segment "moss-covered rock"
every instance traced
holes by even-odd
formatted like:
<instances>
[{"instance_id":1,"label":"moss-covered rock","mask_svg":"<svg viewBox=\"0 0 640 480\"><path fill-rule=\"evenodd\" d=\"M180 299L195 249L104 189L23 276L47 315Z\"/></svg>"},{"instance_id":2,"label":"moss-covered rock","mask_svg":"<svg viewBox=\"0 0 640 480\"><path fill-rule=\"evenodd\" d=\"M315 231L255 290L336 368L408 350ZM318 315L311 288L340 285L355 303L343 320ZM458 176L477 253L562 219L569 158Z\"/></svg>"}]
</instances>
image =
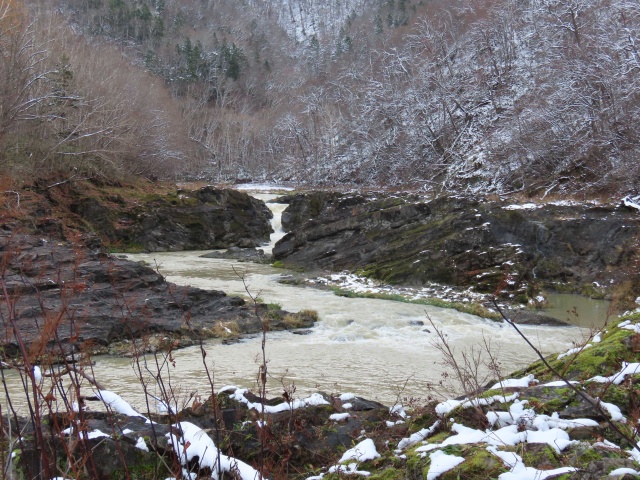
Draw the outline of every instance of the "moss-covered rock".
<instances>
[{"instance_id":1,"label":"moss-covered rock","mask_svg":"<svg viewBox=\"0 0 640 480\"><path fill-rule=\"evenodd\" d=\"M561 286L570 291L600 298L611 293L613 286L639 275L624 268L628 260L634 257L640 233L640 222L634 214L611 205L595 207L591 205L574 206L551 204L531 210L513 209L499 202L457 197L443 197L432 200L413 195L341 195L324 192L313 192L294 197L284 215L294 218L289 227L293 230L279 242L274 250L274 259L288 266L302 266L309 269L350 270L393 284L422 285L431 281L460 286L472 286L481 292L503 292L524 303L537 288ZM628 302L632 294L624 294Z\"/></svg>"}]
</instances>

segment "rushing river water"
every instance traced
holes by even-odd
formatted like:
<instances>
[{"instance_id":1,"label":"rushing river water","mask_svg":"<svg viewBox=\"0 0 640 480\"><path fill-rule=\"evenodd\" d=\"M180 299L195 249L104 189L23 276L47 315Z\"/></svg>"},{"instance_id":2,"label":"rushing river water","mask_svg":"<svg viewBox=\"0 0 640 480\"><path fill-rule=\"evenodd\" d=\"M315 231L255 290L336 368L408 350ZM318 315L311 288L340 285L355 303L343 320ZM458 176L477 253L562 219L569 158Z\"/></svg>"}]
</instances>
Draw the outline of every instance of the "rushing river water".
<instances>
[{"instance_id":1,"label":"rushing river water","mask_svg":"<svg viewBox=\"0 0 640 480\"><path fill-rule=\"evenodd\" d=\"M282 382L287 385L295 384L297 397L320 390L332 393L352 392L391 405L399 397L425 398L446 393L433 388L451 368L442 365L442 356L435 346L436 334L427 317L442 331L460 359L463 351L481 352L487 342L504 375L535 360L535 354L511 327L448 309L383 300L339 297L330 292L307 287L280 284L277 280L289 272L266 265L200 258L203 251L128 255L130 259L156 265L168 281L246 296L245 285L253 295L268 303L277 303L287 310L313 309L318 311L320 320L307 336L287 332L269 332L266 345L271 396L282 394ZM216 389L228 384L254 388L262 340L256 336L228 346L214 340L206 343L207 361L215 376ZM139 408L143 408L144 398L129 359L104 356L96 358L95 374L106 387L120 394ZM203 397L211 392L206 379L199 348L187 348L174 352L175 366L170 367L172 386L184 394L198 390ZM523 326L522 330L543 353L562 352L572 347L572 341L582 341L585 331L576 327L545 327ZM274 227L279 230L279 217L285 205L269 205L275 212ZM268 200L274 195L260 195L261 199ZM274 234L271 241L282 236L282 232Z\"/></svg>"}]
</instances>

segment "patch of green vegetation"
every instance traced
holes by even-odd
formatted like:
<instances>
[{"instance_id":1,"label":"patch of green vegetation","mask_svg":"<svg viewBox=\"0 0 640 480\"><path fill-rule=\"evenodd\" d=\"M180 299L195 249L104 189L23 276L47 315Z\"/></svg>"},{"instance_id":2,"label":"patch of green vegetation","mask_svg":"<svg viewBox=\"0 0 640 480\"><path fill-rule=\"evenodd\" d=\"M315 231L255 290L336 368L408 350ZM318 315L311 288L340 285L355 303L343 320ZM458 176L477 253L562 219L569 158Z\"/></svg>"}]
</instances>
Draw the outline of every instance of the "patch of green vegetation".
<instances>
[{"instance_id":1,"label":"patch of green vegetation","mask_svg":"<svg viewBox=\"0 0 640 480\"><path fill-rule=\"evenodd\" d=\"M634 335L633 331L617 328L617 324L626 319L635 320L634 315L640 319L640 313L619 319L610 325L607 333L602 335L602 341L587 348L576 354L558 359L558 354L553 354L546 357L547 362L557 371L572 380L585 380L597 376L609 376L619 371L623 361L631 363L640 361L640 352L634 352L628 345L628 338ZM556 380L553 375L541 361L537 361L523 370L514 372L512 376L523 376L532 372L538 380L543 381Z\"/></svg>"},{"instance_id":2,"label":"patch of green vegetation","mask_svg":"<svg viewBox=\"0 0 640 480\"><path fill-rule=\"evenodd\" d=\"M210 329L203 329L203 333L205 333L215 338L221 338L225 339L238 337L240 335L241 331L240 327L236 321L226 321L224 322L218 322L213 325Z\"/></svg>"},{"instance_id":3,"label":"patch of green vegetation","mask_svg":"<svg viewBox=\"0 0 640 480\"><path fill-rule=\"evenodd\" d=\"M527 400L531 406L535 409L537 413L544 414L551 414L564 409L569 406L575 406L579 404L577 394L571 389L567 387L547 387L542 389L541 398L534 396L529 396L526 391L523 394L522 398Z\"/></svg>"},{"instance_id":4,"label":"patch of green vegetation","mask_svg":"<svg viewBox=\"0 0 640 480\"><path fill-rule=\"evenodd\" d=\"M275 302L267 304L267 308L268 312L274 312L282 310L282 305L278 303Z\"/></svg>"},{"instance_id":5,"label":"patch of green vegetation","mask_svg":"<svg viewBox=\"0 0 640 480\"><path fill-rule=\"evenodd\" d=\"M576 293L576 289L572 283L568 282L551 282L545 287L557 293Z\"/></svg>"},{"instance_id":6,"label":"patch of green vegetation","mask_svg":"<svg viewBox=\"0 0 640 480\"><path fill-rule=\"evenodd\" d=\"M560 460L555 450L546 444L532 444L530 445L526 445L522 454L523 463L528 466L532 466L536 468L545 467L546 470L550 466L554 468L561 466Z\"/></svg>"},{"instance_id":7,"label":"patch of green vegetation","mask_svg":"<svg viewBox=\"0 0 640 480\"><path fill-rule=\"evenodd\" d=\"M463 454L461 446L459 445L453 444L455 445L448 445L443 448L442 447L442 451L448 455L460 456Z\"/></svg>"},{"instance_id":8,"label":"patch of green vegetation","mask_svg":"<svg viewBox=\"0 0 640 480\"><path fill-rule=\"evenodd\" d=\"M403 470L397 467L391 467L383 470L382 472L376 473L368 477L373 480L400 480L406 478L404 474Z\"/></svg>"},{"instance_id":9,"label":"patch of green vegetation","mask_svg":"<svg viewBox=\"0 0 640 480\"><path fill-rule=\"evenodd\" d=\"M455 310L484 318L495 320L500 320L501 318L498 314L489 310L480 304L472 303L452 302L436 298L426 299L412 299L399 294L391 294L372 292L365 292L359 293L337 287L329 287L336 295L349 298L366 298L386 300L425 305L454 309Z\"/></svg>"},{"instance_id":10,"label":"patch of green vegetation","mask_svg":"<svg viewBox=\"0 0 640 480\"><path fill-rule=\"evenodd\" d=\"M311 326L309 322L310 320L315 324L319 319L318 311L306 309L292 314L286 314L282 320L285 325L287 329L293 329Z\"/></svg>"},{"instance_id":11,"label":"patch of green vegetation","mask_svg":"<svg viewBox=\"0 0 640 480\"><path fill-rule=\"evenodd\" d=\"M293 314L286 314L283 319L283 321L288 329L292 329L304 327L307 323L307 319L310 318L312 319L314 323L319 319L317 312L313 310L304 310Z\"/></svg>"},{"instance_id":12,"label":"patch of green vegetation","mask_svg":"<svg viewBox=\"0 0 640 480\"><path fill-rule=\"evenodd\" d=\"M275 268L285 268L285 266L283 262L279 260L272 262L271 266Z\"/></svg>"},{"instance_id":13,"label":"patch of green vegetation","mask_svg":"<svg viewBox=\"0 0 640 480\"><path fill-rule=\"evenodd\" d=\"M406 466L407 471L405 478L427 478L428 468L430 461L429 456L422 458L420 454L413 453L408 455Z\"/></svg>"},{"instance_id":14,"label":"patch of green vegetation","mask_svg":"<svg viewBox=\"0 0 640 480\"><path fill-rule=\"evenodd\" d=\"M575 462L575 466L579 468L583 468L594 462L602 460L603 456L594 448L586 448L580 454L576 456Z\"/></svg>"},{"instance_id":15,"label":"patch of green vegetation","mask_svg":"<svg viewBox=\"0 0 640 480\"><path fill-rule=\"evenodd\" d=\"M593 299L597 299L601 300L605 298L607 292L603 289L597 288L592 284L584 284L581 290L581 294L588 297Z\"/></svg>"},{"instance_id":16,"label":"patch of green vegetation","mask_svg":"<svg viewBox=\"0 0 640 480\"><path fill-rule=\"evenodd\" d=\"M484 448L476 446L466 448L463 454L466 460L450 473L455 474L452 478L469 479L483 479L496 478L502 473L508 471L500 459L489 452Z\"/></svg>"},{"instance_id":17,"label":"patch of green vegetation","mask_svg":"<svg viewBox=\"0 0 640 480\"><path fill-rule=\"evenodd\" d=\"M153 457L140 455L139 460L133 465L129 465L124 469L114 471L109 477L113 480L119 480L123 478L129 478L132 480L153 480L157 478L166 478L170 473L166 466L166 462L161 461L155 462Z\"/></svg>"},{"instance_id":18,"label":"patch of green vegetation","mask_svg":"<svg viewBox=\"0 0 640 480\"><path fill-rule=\"evenodd\" d=\"M605 389L604 394L601 392L593 392L593 394L600 397L605 402L614 404L620 408L622 413L626 415L629 410L630 402L631 398L638 398L640 395L640 385L620 385L610 384L612 385L599 386ZM598 385L594 385L594 387L598 387Z\"/></svg>"},{"instance_id":19,"label":"patch of green vegetation","mask_svg":"<svg viewBox=\"0 0 640 480\"><path fill-rule=\"evenodd\" d=\"M585 349L574 358L566 357L560 360L562 369L566 369L566 376L572 379L576 378L583 380L599 375L607 376L611 375L620 370L622 361L626 361L631 362L638 361L638 354L631 351L625 344L624 339L632 335L632 331L619 329L615 328L601 343L595 344L590 348ZM568 366L564 361L571 358L565 362L573 361Z\"/></svg>"},{"instance_id":20,"label":"patch of green vegetation","mask_svg":"<svg viewBox=\"0 0 640 480\"><path fill-rule=\"evenodd\" d=\"M444 431L439 433L438 433L430 437L429 438L429 443L440 443L446 439L447 438L451 436L451 432Z\"/></svg>"},{"instance_id":21,"label":"patch of green vegetation","mask_svg":"<svg viewBox=\"0 0 640 480\"><path fill-rule=\"evenodd\" d=\"M416 415L412 415L410 421L409 430L412 434L424 428L428 428L432 426L437 419L436 415L432 409L430 409L425 412L421 414Z\"/></svg>"}]
</instances>

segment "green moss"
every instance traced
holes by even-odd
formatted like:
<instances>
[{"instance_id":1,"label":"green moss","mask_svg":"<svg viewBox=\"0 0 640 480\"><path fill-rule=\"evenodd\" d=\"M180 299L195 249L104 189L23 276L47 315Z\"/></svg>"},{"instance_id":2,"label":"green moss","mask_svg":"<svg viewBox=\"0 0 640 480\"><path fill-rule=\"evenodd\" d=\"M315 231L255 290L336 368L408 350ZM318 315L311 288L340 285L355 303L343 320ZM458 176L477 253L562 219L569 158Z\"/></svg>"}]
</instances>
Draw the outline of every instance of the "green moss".
<instances>
[{"instance_id":1,"label":"green moss","mask_svg":"<svg viewBox=\"0 0 640 480\"><path fill-rule=\"evenodd\" d=\"M525 391L522 398L527 400L532 407L540 414L551 414L562 410L569 406L573 406L579 404L577 394L570 388L555 387L553 388L543 388L541 398L530 396Z\"/></svg>"},{"instance_id":2,"label":"green moss","mask_svg":"<svg viewBox=\"0 0 640 480\"><path fill-rule=\"evenodd\" d=\"M453 444L455 445L448 445L443 448L442 447L442 451L448 455L460 456L463 454L461 446L459 445Z\"/></svg>"},{"instance_id":3,"label":"green moss","mask_svg":"<svg viewBox=\"0 0 640 480\"><path fill-rule=\"evenodd\" d=\"M622 413L626 414L629 410L629 404L632 397L638 398L640 395L640 385L618 385L612 384L610 385L606 385L604 394L600 392L594 392L597 396L601 397L604 402L612 403L620 407Z\"/></svg>"},{"instance_id":4,"label":"green moss","mask_svg":"<svg viewBox=\"0 0 640 480\"><path fill-rule=\"evenodd\" d=\"M436 443L440 443L443 441L447 438L451 436L451 433L449 432L444 431L436 434L430 437L429 438L429 443L435 444Z\"/></svg>"},{"instance_id":5,"label":"green moss","mask_svg":"<svg viewBox=\"0 0 640 480\"><path fill-rule=\"evenodd\" d=\"M508 471L500 459L488 452L485 448L475 446L466 448L464 453L465 461L456 468L450 472L449 478L472 479L483 479L496 478L502 473ZM448 476L442 476L443 480Z\"/></svg>"},{"instance_id":6,"label":"green moss","mask_svg":"<svg viewBox=\"0 0 640 480\"><path fill-rule=\"evenodd\" d=\"M278 303L269 303L268 305L267 303L267 308L268 312L276 312L282 310L282 305Z\"/></svg>"},{"instance_id":7,"label":"green moss","mask_svg":"<svg viewBox=\"0 0 640 480\"><path fill-rule=\"evenodd\" d=\"M277 268L285 268L285 266L283 262L279 260L276 261L272 263L272 267Z\"/></svg>"},{"instance_id":8,"label":"green moss","mask_svg":"<svg viewBox=\"0 0 640 480\"><path fill-rule=\"evenodd\" d=\"M374 480L400 480L406 478L402 470L396 467L390 467L392 468L387 468L381 472L372 475L367 478Z\"/></svg>"},{"instance_id":9,"label":"green moss","mask_svg":"<svg viewBox=\"0 0 640 480\"><path fill-rule=\"evenodd\" d=\"M395 301L416 304L433 306L453 309L462 312L488 319L499 320L501 317L496 313L491 311L479 304L475 303L471 303L451 302L436 298L426 299L412 299L399 294L390 294L371 292L366 292L358 293L337 287L329 287L336 295L348 298L368 298Z\"/></svg>"},{"instance_id":10,"label":"green moss","mask_svg":"<svg viewBox=\"0 0 640 480\"><path fill-rule=\"evenodd\" d=\"M156 460L153 456L147 455L140 455L140 459L136 464L127 466L125 469L114 471L110 476L110 480L119 480L125 478L129 478L132 480L154 480L158 478L166 478L170 473L166 466L167 462L160 459Z\"/></svg>"},{"instance_id":11,"label":"green moss","mask_svg":"<svg viewBox=\"0 0 640 480\"><path fill-rule=\"evenodd\" d=\"M594 462L601 460L603 457L596 449L592 448L586 448L581 454L577 456L575 466L579 468L585 467Z\"/></svg>"},{"instance_id":12,"label":"green moss","mask_svg":"<svg viewBox=\"0 0 640 480\"><path fill-rule=\"evenodd\" d=\"M522 454L523 463L528 466L532 466L536 468L546 467L550 466L554 468L561 466L559 458L554 449L552 449L549 445L543 444L532 444L530 445L526 445L524 451Z\"/></svg>"},{"instance_id":13,"label":"green moss","mask_svg":"<svg viewBox=\"0 0 640 480\"><path fill-rule=\"evenodd\" d=\"M570 378L586 379L598 375L611 375L620 369L622 361L626 361L631 362L638 361L638 354L631 351L625 344L624 339L632 335L632 331L619 329L615 328L602 342L584 350L577 355L573 361L566 367L566 375ZM573 358L571 357L566 357L561 360L564 362L566 358ZM559 365L564 367L566 363Z\"/></svg>"},{"instance_id":14,"label":"green moss","mask_svg":"<svg viewBox=\"0 0 640 480\"><path fill-rule=\"evenodd\" d=\"M587 348L576 354L558 359L558 354L549 355L546 359L555 370L572 380L584 380L598 375L605 376L612 375L620 370L622 362L626 361L631 363L640 361L640 353L636 352L629 348L626 339L634 334L631 331L617 328L616 324L624 318L611 324L607 334L602 335L602 341ZM540 381L557 380L541 361L537 361L526 368L513 374L523 376L532 372Z\"/></svg>"},{"instance_id":15,"label":"green moss","mask_svg":"<svg viewBox=\"0 0 640 480\"><path fill-rule=\"evenodd\" d=\"M593 299L604 299L607 292L603 289L597 288L592 284L586 284L582 286L581 293L583 295Z\"/></svg>"},{"instance_id":16,"label":"green moss","mask_svg":"<svg viewBox=\"0 0 640 480\"><path fill-rule=\"evenodd\" d=\"M421 478L419 477L424 471L424 478L428 477L427 476L428 466L429 463L428 456L424 458L414 452L415 453L408 453L407 464L406 462L407 474L407 478Z\"/></svg>"}]
</instances>

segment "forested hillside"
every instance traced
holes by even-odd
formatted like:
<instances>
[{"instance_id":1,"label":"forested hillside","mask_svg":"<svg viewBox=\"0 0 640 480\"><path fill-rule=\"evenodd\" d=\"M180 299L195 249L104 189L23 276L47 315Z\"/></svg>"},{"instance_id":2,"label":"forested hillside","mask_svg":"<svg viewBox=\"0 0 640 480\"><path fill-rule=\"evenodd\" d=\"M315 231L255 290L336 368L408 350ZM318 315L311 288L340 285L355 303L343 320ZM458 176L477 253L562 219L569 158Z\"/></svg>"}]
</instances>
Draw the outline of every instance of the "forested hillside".
<instances>
[{"instance_id":1,"label":"forested hillside","mask_svg":"<svg viewBox=\"0 0 640 480\"><path fill-rule=\"evenodd\" d=\"M3 76L9 79L2 93L2 165L13 167L36 163L49 169L74 168L94 172L125 171L157 176L182 176L217 181L244 179L286 181L301 185L415 188L485 194L515 192L585 196L636 193L640 183L639 140L640 100L640 4L630 0L478 0L474 1L354 0L246 0L57 0L53 2L2 0Z\"/></svg>"}]
</instances>

